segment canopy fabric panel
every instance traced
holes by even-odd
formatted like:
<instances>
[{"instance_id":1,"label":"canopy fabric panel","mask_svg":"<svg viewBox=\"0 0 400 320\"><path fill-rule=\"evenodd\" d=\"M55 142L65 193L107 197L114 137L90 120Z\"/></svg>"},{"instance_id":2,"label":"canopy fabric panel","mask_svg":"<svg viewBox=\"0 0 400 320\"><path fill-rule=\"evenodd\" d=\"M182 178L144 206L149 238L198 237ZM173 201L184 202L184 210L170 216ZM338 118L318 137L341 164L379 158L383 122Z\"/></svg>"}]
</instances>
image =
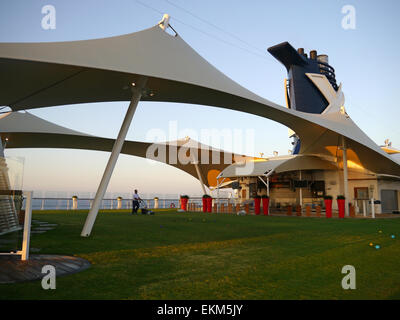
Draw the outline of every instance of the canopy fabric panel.
<instances>
[{"instance_id":1,"label":"canopy fabric panel","mask_svg":"<svg viewBox=\"0 0 400 320\"><path fill-rule=\"evenodd\" d=\"M220 178L226 178L248 176L262 176L272 170L274 170L280 165L289 160L287 158L279 159L270 159L262 161L247 161L240 163L236 163L231 165L221 172Z\"/></svg>"},{"instance_id":2,"label":"canopy fabric panel","mask_svg":"<svg viewBox=\"0 0 400 320\"><path fill-rule=\"evenodd\" d=\"M7 149L20 148L59 148L89 150L111 152L115 141L114 139L105 138L89 135L63 127L42 119L29 113L15 112L0 115L0 135L3 140L7 140ZM134 141L125 141L121 152L124 154L146 158L149 147L159 151L164 150L166 155L165 159L159 159L158 161L171 165L189 174L198 179L197 173L191 157L186 157L187 162L184 163L170 159L170 148L176 148L176 155L189 153L198 155L199 167L204 183L209 186L207 175L209 171L214 170L221 171L238 159L248 160L253 158L225 152L221 150L206 145L191 139L184 139L169 142L157 143L153 143ZM209 163L201 163L201 156L209 159Z\"/></svg>"},{"instance_id":3,"label":"canopy fabric panel","mask_svg":"<svg viewBox=\"0 0 400 320\"><path fill-rule=\"evenodd\" d=\"M99 96L109 101L130 100L130 92L123 88L135 81L140 74L149 77L149 87L156 93L153 100L166 101L178 101L192 103L209 98L202 96L202 93L211 93L204 88L231 93L246 97L258 97L239 85L220 72L199 55L178 35L172 36L165 32L158 25L145 30L125 35L107 38L75 41L40 43L0 43L0 64L2 72L0 84L8 88L6 95L0 97L0 105L10 105L14 110L66 104L63 100L70 100L72 96L77 103L97 101ZM195 87L187 87L183 84L193 85ZM268 104L275 105L274 103L265 100Z\"/></svg>"},{"instance_id":4,"label":"canopy fabric panel","mask_svg":"<svg viewBox=\"0 0 400 320\"><path fill-rule=\"evenodd\" d=\"M238 180L228 180L230 181L226 181L222 182L219 186L210 187L211 190L215 190L225 188L230 188L232 183L238 182Z\"/></svg>"},{"instance_id":5,"label":"canopy fabric panel","mask_svg":"<svg viewBox=\"0 0 400 320\"><path fill-rule=\"evenodd\" d=\"M15 132L22 133L26 132L27 133L47 133L56 134L73 135L77 135L90 136L87 134L66 128L45 120L30 113L26 112L9 112L11 113L0 114L0 133L8 133Z\"/></svg>"},{"instance_id":6,"label":"canopy fabric panel","mask_svg":"<svg viewBox=\"0 0 400 320\"><path fill-rule=\"evenodd\" d=\"M296 156L296 157L289 159L276 167L274 171L277 173L290 171L301 170L338 170L337 165L333 162L325 160L317 156Z\"/></svg>"},{"instance_id":7,"label":"canopy fabric panel","mask_svg":"<svg viewBox=\"0 0 400 320\"><path fill-rule=\"evenodd\" d=\"M262 176L272 171L277 173L300 170L337 170L338 168L334 163L323 159L317 156L303 156L300 155L296 156L292 156L280 158L271 158L264 161L247 161L243 163L236 163L231 165L221 172L220 177L223 178L239 177L244 176Z\"/></svg>"}]
</instances>

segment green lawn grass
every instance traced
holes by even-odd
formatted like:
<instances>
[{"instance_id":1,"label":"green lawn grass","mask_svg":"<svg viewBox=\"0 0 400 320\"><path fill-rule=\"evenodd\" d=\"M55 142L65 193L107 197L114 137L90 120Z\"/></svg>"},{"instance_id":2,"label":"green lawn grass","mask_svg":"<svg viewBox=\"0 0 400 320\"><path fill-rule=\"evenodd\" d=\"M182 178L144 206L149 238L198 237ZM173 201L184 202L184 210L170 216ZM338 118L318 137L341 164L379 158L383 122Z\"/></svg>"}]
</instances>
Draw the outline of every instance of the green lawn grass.
<instances>
[{"instance_id":1,"label":"green lawn grass","mask_svg":"<svg viewBox=\"0 0 400 320\"><path fill-rule=\"evenodd\" d=\"M127 211L109 211L100 213L90 237L84 239L79 235L88 212L80 211L34 212L33 219L59 224L56 228L43 234L32 234L31 247L41 248L40 254L56 254L75 255L90 260L92 267L80 273L57 278L57 290L43 290L39 281L15 284L0 285L0 299L400 299L400 219L381 219L373 220L248 216L237 216L224 214L178 213L174 210L158 211L154 216L142 215L130 216ZM356 268L357 290L343 290L341 286L342 275L341 270L344 265L352 265ZM381 244L382 248L377 250L369 246L370 242ZM391 239L390 234L397 234L396 239Z\"/></svg>"}]
</instances>

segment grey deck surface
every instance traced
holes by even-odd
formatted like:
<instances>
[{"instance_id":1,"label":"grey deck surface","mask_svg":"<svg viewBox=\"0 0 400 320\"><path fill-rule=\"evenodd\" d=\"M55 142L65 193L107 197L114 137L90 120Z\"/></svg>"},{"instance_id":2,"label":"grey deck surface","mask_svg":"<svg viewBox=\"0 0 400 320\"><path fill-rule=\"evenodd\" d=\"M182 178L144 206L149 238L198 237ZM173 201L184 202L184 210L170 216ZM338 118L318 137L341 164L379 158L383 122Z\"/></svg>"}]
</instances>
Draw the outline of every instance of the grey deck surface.
<instances>
[{"instance_id":1,"label":"grey deck surface","mask_svg":"<svg viewBox=\"0 0 400 320\"><path fill-rule=\"evenodd\" d=\"M30 255L30 259L27 261L21 261L20 256L12 255L6 255L0 256L0 284L24 282L25 281L40 280L46 275L41 273L43 266L48 265L54 266L56 270L56 277L67 275L82 271L87 269L90 267L90 263L86 260L78 257L57 255L35 255Z\"/></svg>"}]
</instances>

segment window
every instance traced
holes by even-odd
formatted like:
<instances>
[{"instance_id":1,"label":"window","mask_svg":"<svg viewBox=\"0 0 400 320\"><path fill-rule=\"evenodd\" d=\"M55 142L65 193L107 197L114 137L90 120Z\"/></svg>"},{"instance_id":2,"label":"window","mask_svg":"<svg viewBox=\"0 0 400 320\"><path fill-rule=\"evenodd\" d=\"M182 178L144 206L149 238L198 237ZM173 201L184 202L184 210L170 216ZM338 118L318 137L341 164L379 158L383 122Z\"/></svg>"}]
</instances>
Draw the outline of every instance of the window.
<instances>
[{"instance_id":1,"label":"window","mask_svg":"<svg viewBox=\"0 0 400 320\"><path fill-rule=\"evenodd\" d=\"M355 197L357 199L365 200L363 199L369 199L369 196L368 187L357 187L353 189L355 190L354 191Z\"/></svg>"}]
</instances>

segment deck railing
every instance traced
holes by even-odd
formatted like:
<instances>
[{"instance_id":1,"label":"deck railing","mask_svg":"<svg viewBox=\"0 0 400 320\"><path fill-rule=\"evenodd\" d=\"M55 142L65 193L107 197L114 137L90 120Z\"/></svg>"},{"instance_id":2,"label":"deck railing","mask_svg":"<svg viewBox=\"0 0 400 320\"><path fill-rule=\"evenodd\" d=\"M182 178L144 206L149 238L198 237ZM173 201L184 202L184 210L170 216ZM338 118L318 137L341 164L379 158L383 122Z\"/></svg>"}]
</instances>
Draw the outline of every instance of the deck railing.
<instances>
[{"instance_id":1,"label":"deck railing","mask_svg":"<svg viewBox=\"0 0 400 320\"><path fill-rule=\"evenodd\" d=\"M93 202L94 198L43 198L37 197L32 199L32 210L89 210ZM245 209L251 213L254 211L254 202L250 200L241 201L240 199L228 198L213 198L212 212L235 212ZM143 199L148 209L156 209L180 208L180 198L160 198L156 200L155 198L148 199ZM107 198L102 200L100 210L132 209L132 199L114 198ZM356 205L355 213L364 216L374 216L375 211L369 200L365 200L357 206L357 201L352 201L353 206ZM202 197L191 197L188 201L187 211L202 211ZM292 206L294 211L295 205L288 203L281 203L278 207L275 203L270 203L269 208L269 212L274 213L283 213L287 211L287 206ZM307 204L302 207L302 213L308 205L311 207L311 212L316 212L316 204ZM324 213L325 209L322 205L320 210ZM23 210L26 205L24 200Z\"/></svg>"},{"instance_id":2,"label":"deck railing","mask_svg":"<svg viewBox=\"0 0 400 320\"><path fill-rule=\"evenodd\" d=\"M90 209L94 199L92 198L78 198L74 199L70 198L46 198L34 197L32 210L86 210ZM147 207L152 209L155 208L163 209L170 208L180 208L180 199L176 198L159 198L157 201L154 197L150 199L142 199L145 203ZM123 209L132 209L132 199L115 199L107 198L102 200L102 203L100 209L104 210ZM193 197L188 200L188 205L193 205L196 209L201 208L202 204L202 197ZM234 203L233 199L225 198L219 198L219 202L217 199L213 199L215 203L219 203L219 207L223 204L227 207L228 202Z\"/></svg>"}]
</instances>

